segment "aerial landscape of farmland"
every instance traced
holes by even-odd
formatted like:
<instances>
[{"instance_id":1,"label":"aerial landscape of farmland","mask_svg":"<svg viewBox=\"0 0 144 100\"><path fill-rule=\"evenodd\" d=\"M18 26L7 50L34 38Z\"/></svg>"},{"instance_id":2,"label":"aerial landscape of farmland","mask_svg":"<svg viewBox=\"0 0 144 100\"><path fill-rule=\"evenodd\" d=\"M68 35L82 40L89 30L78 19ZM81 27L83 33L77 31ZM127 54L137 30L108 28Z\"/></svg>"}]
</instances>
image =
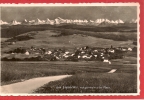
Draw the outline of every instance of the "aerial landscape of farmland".
<instances>
[{"instance_id":1,"label":"aerial landscape of farmland","mask_svg":"<svg viewBox=\"0 0 144 100\"><path fill-rule=\"evenodd\" d=\"M10 92L13 93L19 92L40 93L137 93L137 82L138 68L137 63L138 65L137 55L138 57L137 49L138 47L137 20L132 19L130 22L125 22L119 19L114 21L106 19L97 19L96 21L88 20L69 20L58 17L54 20L41 20L37 18L36 20L28 21L26 20L19 22L15 20L9 23L5 22L1 20L1 84L3 88L4 93ZM5 88L13 85L13 87L27 82L27 88L30 89L26 91L21 86L20 89L9 91L10 90L5 91ZM28 88L28 82L32 84L37 84L38 86L32 88L30 85ZM43 79L43 81L38 80L37 78L44 78L49 77L48 79ZM58 77L55 79L50 77ZM38 85L41 82L42 85Z\"/></svg>"}]
</instances>

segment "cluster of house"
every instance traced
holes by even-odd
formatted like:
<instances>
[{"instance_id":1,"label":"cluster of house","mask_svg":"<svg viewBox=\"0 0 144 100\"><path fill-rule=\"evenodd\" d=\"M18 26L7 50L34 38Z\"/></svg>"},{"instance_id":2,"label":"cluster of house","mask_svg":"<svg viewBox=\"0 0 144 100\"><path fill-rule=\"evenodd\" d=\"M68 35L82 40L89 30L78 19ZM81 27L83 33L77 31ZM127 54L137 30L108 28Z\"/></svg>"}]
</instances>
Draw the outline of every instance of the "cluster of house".
<instances>
[{"instance_id":1,"label":"cluster of house","mask_svg":"<svg viewBox=\"0 0 144 100\"><path fill-rule=\"evenodd\" d=\"M106 48L92 47L84 46L86 47L77 48L72 52L69 51L64 49L60 49L48 50L44 48L35 48L37 47L26 48L28 49L20 47L12 51L8 52L9 53L14 54L21 53L27 55L36 54L40 55L37 58L39 59L37 60L48 61L64 60L66 61L77 61L84 60L88 61L97 60L105 62L109 62L107 63L111 64L110 59L120 59L124 57L125 53L129 52L127 51L131 51L133 50L132 48L122 47L115 47L115 49L112 45L110 48Z\"/></svg>"}]
</instances>

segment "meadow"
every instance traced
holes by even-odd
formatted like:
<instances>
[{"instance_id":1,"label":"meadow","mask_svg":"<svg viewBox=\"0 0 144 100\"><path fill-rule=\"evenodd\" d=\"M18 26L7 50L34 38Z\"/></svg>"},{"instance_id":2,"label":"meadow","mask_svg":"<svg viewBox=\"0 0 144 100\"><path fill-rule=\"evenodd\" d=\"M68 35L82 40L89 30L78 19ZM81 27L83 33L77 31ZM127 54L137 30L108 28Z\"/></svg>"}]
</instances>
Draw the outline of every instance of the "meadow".
<instances>
[{"instance_id":1,"label":"meadow","mask_svg":"<svg viewBox=\"0 0 144 100\"><path fill-rule=\"evenodd\" d=\"M115 73L111 74L105 73L81 73L83 74L78 74L69 78L64 79L59 81L51 82L50 83L43 86L34 91L36 92L34 93L135 93L137 92L136 77L136 73ZM134 78L131 78L132 77Z\"/></svg>"},{"instance_id":2,"label":"meadow","mask_svg":"<svg viewBox=\"0 0 144 100\"><path fill-rule=\"evenodd\" d=\"M127 39L132 37L136 38L136 35L138 34L132 33L128 33L114 32L100 33L100 34L104 34L101 36L105 37L104 36L108 38L107 36L109 36L112 38L111 36L114 36L112 37L118 40L108 39L106 39L94 36L96 35L94 34L99 34L99 33L87 32L82 32L78 30L67 30L65 29L63 33L60 32L62 31L57 30L56 32L52 30L38 31L33 31L25 33L22 34L10 39L6 40L6 42L3 42L2 47L1 53L6 52L7 52L14 49L22 46L23 47L27 48L32 46L37 47L42 47L50 49L57 49L61 48L68 49L73 49L79 47L85 46L100 47L109 47L112 45L115 47L120 46L124 46L135 47L135 45L133 45L133 40L130 40L130 39L126 41L120 41L115 37L119 37L120 34L124 35L121 37L127 37ZM11 41L16 41L16 44L14 45L10 45L6 43L11 42L13 42ZM65 35L62 35L64 34L65 32ZM27 38L28 37L30 38Z\"/></svg>"},{"instance_id":3,"label":"meadow","mask_svg":"<svg viewBox=\"0 0 144 100\"><path fill-rule=\"evenodd\" d=\"M14 37L21 34L28 32L34 31L38 32L36 31L54 30L57 30L61 32L63 34L69 35L70 34L79 34L91 36L97 37L99 38L110 39L118 41L137 40L136 39L136 34L133 34L137 32L136 26L135 25L130 27L130 25L128 26L115 26L109 27L111 26L104 27L92 26L76 25L64 25L60 26L46 25L14 25L16 26L12 26L6 27L8 26L2 26L1 35L2 38L9 38ZM118 33L118 32L121 34L115 34L115 32ZM110 33L106 35L105 33ZM127 31L124 31L125 30Z\"/></svg>"},{"instance_id":4,"label":"meadow","mask_svg":"<svg viewBox=\"0 0 144 100\"><path fill-rule=\"evenodd\" d=\"M9 62L11 61L5 62L7 61L2 62L2 69L1 73L2 77L1 79L2 85L9 84L33 78L40 77L48 76L63 75L73 75L72 77L58 81L54 82L52 82L41 87L34 92L41 93L81 93L94 92L99 93L104 92L102 93L113 92L111 93L116 92L122 93L127 92L132 92L130 93L136 92L137 88L137 65L133 64L125 64L123 63L129 60L129 58L126 58L122 61L112 61L112 63L110 66L109 64L97 61L94 61L68 62L57 61L53 62L40 62L42 61L36 62L32 61L28 62ZM81 87L103 87L101 86L106 86L111 88L110 90L104 89L77 89ZM58 87L62 87L64 86L68 87L73 86L78 87L78 88L65 90L66 89L55 89ZM116 69L118 70L114 73L107 73L112 69ZM131 58L132 63L134 59Z\"/></svg>"}]
</instances>

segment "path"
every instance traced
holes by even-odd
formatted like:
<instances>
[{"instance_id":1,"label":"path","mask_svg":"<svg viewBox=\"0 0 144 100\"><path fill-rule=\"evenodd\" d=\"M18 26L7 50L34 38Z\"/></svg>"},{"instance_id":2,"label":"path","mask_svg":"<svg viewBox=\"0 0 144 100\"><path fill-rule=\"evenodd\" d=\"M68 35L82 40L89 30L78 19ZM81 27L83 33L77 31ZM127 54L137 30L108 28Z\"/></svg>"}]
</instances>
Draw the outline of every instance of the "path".
<instances>
[{"instance_id":1,"label":"path","mask_svg":"<svg viewBox=\"0 0 144 100\"><path fill-rule=\"evenodd\" d=\"M107 73L113 73L118 69L112 69L112 70Z\"/></svg>"},{"instance_id":2,"label":"path","mask_svg":"<svg viewBox=\"0 0 144 100\"><path fill-rule=\"evenodd\" d=\"M53 76L43 77L30 79L25 81L12 84L8 85L1 86L1 93L31 93L36 89L44 85L45 84L49 83L50 81L54 81L62 79L68 77L73 76L71 75L61 75L57 76Z\"/></svg>"}]
</instances>

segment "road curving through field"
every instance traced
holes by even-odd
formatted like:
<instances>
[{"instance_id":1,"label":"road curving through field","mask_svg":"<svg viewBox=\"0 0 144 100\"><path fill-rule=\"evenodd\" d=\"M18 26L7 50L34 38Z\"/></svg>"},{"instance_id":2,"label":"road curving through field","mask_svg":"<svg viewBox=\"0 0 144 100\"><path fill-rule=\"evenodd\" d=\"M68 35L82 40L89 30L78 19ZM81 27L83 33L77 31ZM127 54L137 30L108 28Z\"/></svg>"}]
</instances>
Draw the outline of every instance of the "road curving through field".
<instances>
[{"instance_id":1,"label":"road curving through field","mask_svg":"<svg viewBox=\"0 0 144 100\"><path fill-rule=\"evenodd\" d=\"M72 76L73 75L60 75L58 76L54 76L42 77L30 79L25 81L12 84L8 85L1 86L1 92L2 94L11 93L31 93L36 89L44 85L45 84L50 83L48 82L60 80L64 78Z\"/></svg>"}]
</instances>

